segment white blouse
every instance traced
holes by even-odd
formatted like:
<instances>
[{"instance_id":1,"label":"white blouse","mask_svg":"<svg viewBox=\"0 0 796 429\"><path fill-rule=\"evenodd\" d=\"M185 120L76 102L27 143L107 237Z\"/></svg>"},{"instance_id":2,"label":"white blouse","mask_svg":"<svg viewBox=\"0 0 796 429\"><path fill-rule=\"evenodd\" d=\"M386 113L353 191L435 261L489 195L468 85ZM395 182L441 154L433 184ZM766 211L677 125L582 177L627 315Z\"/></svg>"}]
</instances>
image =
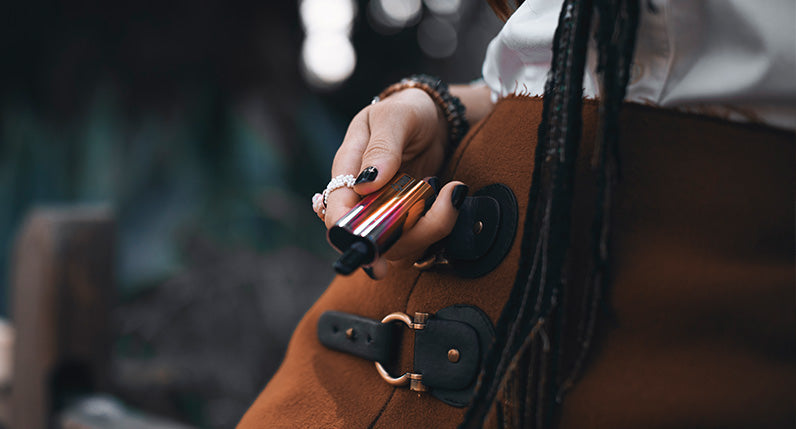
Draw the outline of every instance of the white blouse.
<instances>
[{"instance_id":1,"label":"white blouse","mask_svg":"<svg viewBox=\"0 0 796 429\"><path fill-rule=\"evenodd\" d=\"M796 129L796 0L647 0L642 2L637 42L626 100L727 118L731 120L762 123L786 129ZM542 95L552 55L552 40L563 0L526 0L508 20L489 46L483 67L484 82L493 90L493 100L509 94ZM592 45L587 59L588 67L584 82L584 95L592 99L598 95L595 72L596 56Z\"/></svg>"}]
</instances>

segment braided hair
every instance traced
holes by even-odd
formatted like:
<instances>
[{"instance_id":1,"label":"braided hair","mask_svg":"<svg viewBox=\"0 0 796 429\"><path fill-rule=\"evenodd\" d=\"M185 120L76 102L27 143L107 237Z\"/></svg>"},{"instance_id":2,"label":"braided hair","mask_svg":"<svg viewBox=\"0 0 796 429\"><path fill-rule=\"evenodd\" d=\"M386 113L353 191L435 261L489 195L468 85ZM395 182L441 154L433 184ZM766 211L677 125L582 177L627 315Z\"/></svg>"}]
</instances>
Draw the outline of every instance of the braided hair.
<instances>
[{"instance_id":1,"label":"braided hair","mask_svg":"<svg viewBox=\"0 0 796 429\"><path fill-rule=\"evenodd\" d=\"M564 0L553 42L553 57L544 93L542 117L535 154L536 159L529 199L531 210L526 214L520 264L508 302L498 321L496 341L486 359L475 396L462 427L479 429L492 414L500 427L546 428L552 426L557 408L567 390L577 379L589 351L599 308L604 304L608 272L609 226L612 190L618 172L616 150L619 134L619 112L626 90L638 23L638 0ZM583 81L589 38L592 33L597 40L601 127L592 162L597 174L598 193L593 221L593 243L591 267L582 297L585 313L578 328L577 357L571 367L564 368L560 366L561 327L565 313L560 304L565 298L566 262L569 245L575 164L581 140ZM509 13L506 1L489 0L499 16Z\"/></svg>"}]
</instances>

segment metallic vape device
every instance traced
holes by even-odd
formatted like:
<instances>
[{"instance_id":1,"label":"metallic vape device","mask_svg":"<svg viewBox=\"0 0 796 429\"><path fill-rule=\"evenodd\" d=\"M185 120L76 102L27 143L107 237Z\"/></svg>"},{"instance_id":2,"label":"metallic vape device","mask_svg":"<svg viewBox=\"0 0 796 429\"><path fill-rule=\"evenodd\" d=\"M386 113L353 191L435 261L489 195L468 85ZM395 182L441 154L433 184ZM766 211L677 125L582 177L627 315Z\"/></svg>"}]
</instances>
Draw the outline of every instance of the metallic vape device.
<instances>
[{"instance_id":1,"label":"metallic vape device","mask_svg":"<svg viewBox=\"0 0 796 429\"><path fill-rule=\"evenodd\" d=\"M343 254L334 264L334 268L338 273L348 275L359 267L370 263L390 248L399 238L403 231L412 227L431 205L436 197L436 190L424 181L415 179L405 173L398 173L384 188L365 197L326 232L329 243Z\"/></svg>"}]
</instances>

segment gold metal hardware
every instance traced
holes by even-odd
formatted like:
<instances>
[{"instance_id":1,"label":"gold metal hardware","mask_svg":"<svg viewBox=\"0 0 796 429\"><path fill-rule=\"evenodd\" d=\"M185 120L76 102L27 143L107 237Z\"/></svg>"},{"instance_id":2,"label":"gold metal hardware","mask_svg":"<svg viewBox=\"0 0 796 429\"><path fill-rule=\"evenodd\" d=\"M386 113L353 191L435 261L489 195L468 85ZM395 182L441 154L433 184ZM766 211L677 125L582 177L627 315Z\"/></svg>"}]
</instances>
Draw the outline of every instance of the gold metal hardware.
<instances>
[{"instance_id":1,"label":"gold metal hardware","mask_svg":"<svg viewBox=\"0 0 796 429\"><path fill-rule=\"evenodd\" d=\"M483 229L484 225L482 221L477 221L473 226L473 231L476 235L481 233Z\"/></svg>"},{"instance_id":2,"label":"gold metal hardware","mask_svg":"<svg viewBox=\"0 0 796 429\"><path fill-rule=\"evenodd\" d=\"M421 271L428 270L438 265L446 265L450 262L439 254L433 254L423 259L416 261L413 265L413 267Z\"/></svg>"},{"instance_id":3,"label":"gold metal hardware","mask_svg":"<svg viewBox=\"0 0 796 429\"><path fill-rule=\"evenodd\" d=\"M379 374L387 383L391 385L400 387L405 386L409 383L409 373L408 372L398 377L392 377L389 373L379 362L375 362L376 369Z\"/></svg>"},{"instance_id":4,"label":"gold metal hardware","mask_svg":"<svg viewBox=\"0 0 796 429\"><path fill-rule=\"evenodd\" d=\"M454 348L448 351L447 356L448 360L453 363L457 363L459 361L460 357L460 351Z\"/></svg>"},{"instance_id":5,"label":"gold metal hardware","mask_svg":"<svg viewBox=\"0 0 796 429\"><path fill-rule=\"evenodd\" d=\"M374 362L378 373L389 384L400 387L408 385L411 390L416 391L426 391L427 387L422 382L422 374L407 372L398 377L393 377L383 366L380 362ZM430 316L429 313L416 312L413 320L407 314L400 312L396 312L386 315L380 323L402 322L409 328L413 330L420 330L424 329L427 321Z\"/></svg>"},{"instance_id":6,"label":"gold metal hardware","mask_svg":"<svg viewBox=\"0 0 796 429\"><path fill-rule=\"evenodd\" d=\"M413 329L417 330L424 329L427 321L429 317L429 313L417 312L415 312L414 318L414 322L412 328Z\"/></svg>"},{"instance_id":7,"label":"gold metal hardware","mask_svg":"<svg viewBox=\"0 0 796 429\"><path fill-rule=\"evenodd\" d=\"M422 383L422 374L409 374L410 384L409 389L413 391L424 392L428 390L427 386Z\"/></svg>"}]
</instances>

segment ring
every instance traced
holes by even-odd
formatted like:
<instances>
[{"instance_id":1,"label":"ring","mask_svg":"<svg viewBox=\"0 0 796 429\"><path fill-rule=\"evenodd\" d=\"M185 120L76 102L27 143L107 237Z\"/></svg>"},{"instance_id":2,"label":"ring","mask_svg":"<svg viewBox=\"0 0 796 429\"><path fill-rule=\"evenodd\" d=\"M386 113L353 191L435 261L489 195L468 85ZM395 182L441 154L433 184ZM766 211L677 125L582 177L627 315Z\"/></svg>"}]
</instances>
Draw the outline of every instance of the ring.
<instances>
[{"instance_id":1,"label":"ring","mask_svg":"<svg viewBox=\"0 0 796 429\"><path fill-rule=\"evenodd\" d=\"M318 216L322 221L325 221L325 213L326 209L323 206L323 195L320 193L315 193L312 198L312 203L313 209Z\"/></svg>"},{"instance_id":2,"label":"ring","mask_svg":"<svg viewBox=\"0 0 796 429\"><path fill-rule=\"evenodd\" d=\"M344 187L353 188L355 180L354 176L350 174L343 175L339 175L331 179L323 192L314 194L312 198L312 205L315 212L321 220L325 221L326 208L329 194L335 190Z\"/></svg>"}]
</instances>

